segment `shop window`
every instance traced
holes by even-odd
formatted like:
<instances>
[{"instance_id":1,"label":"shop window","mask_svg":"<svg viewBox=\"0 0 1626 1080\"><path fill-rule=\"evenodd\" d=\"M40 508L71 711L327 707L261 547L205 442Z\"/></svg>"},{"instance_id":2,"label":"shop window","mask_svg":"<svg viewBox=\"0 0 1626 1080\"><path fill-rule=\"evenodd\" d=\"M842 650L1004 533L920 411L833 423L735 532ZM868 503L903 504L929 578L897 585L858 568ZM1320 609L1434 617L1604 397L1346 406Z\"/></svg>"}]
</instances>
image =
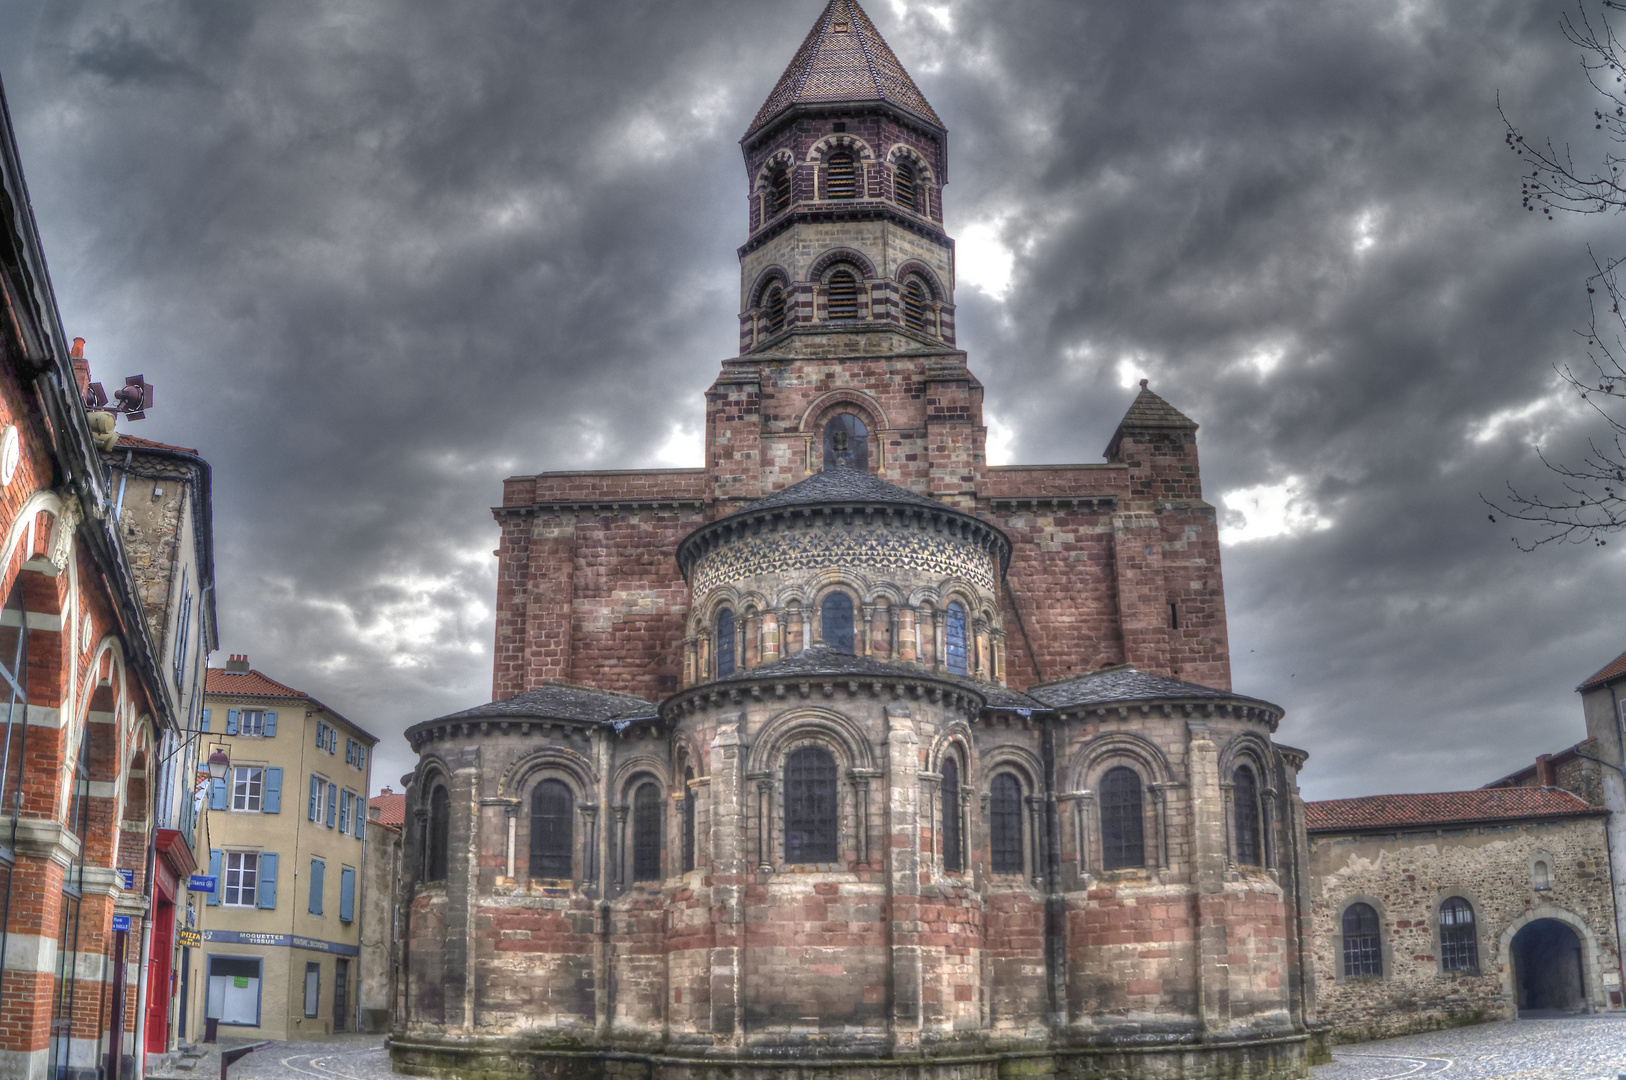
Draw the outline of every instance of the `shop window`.
<instances>
[{"instance_id":1,"label":"shop window","mask_svg":"<svg viewBox=\"0 0 1626 1080\"><path fill-rule=\"evenodd\" d=\"M258 1027L260 1023L261 987L261 960L257 958L210 956L208 960L206 1017L218 1020L221 1025Z\"/></svg>"}]
</instances>

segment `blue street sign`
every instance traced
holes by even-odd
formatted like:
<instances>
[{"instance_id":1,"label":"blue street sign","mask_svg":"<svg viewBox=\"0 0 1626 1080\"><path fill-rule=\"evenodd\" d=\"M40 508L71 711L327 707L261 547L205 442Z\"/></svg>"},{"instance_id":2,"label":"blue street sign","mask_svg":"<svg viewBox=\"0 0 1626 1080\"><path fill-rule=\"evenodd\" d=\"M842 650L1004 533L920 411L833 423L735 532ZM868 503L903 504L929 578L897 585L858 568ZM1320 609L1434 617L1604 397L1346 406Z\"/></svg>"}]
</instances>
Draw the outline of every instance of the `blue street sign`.
<instances>
[{"instance_id":1,"label":"blue street sign","mask_svg":"<svg viewBox=\"0 0 1626 1080\"><path fill-rule=\"evenodd\" d=\"M134 889L134 871L130 869L119 868L119 873L121 878L122 888L127 891Z\"/></svg>"},{"instance_id":2,"label":"blue street sign","mask_svg":"<svg viewBox=\"0 0 1626 1080\"><path fill-rule=\"evenodd\" d=\"M189 876L188 890L193 892L214 893L217 888L217 876L211 875L193 874Z\"/></svg>"},{"instance_id":3,"label":"blue street sign","mask_svg":"<svg viewBox=\"0 0 1626 1080\"><path fill-rule=\"evenodd\" d=\"M130 931L130 917L126 915L114 915L112 918L112 931Z\"/></svg>"}]
</instances>

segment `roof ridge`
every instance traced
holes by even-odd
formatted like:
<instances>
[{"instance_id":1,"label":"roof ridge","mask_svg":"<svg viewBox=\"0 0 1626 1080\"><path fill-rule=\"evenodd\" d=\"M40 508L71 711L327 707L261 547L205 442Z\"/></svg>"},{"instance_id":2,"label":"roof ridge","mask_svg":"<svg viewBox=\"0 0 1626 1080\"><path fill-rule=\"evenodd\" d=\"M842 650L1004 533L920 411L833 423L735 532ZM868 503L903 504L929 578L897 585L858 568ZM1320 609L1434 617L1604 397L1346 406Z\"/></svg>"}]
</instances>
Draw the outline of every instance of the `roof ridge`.
<instances>
[{"instance_id":1,"label":"roof ridge","mask_svg":"<svg viewBox=\"0 0 1626 1080\"><path fill-rule=\"evenodd\" d=\"M807 52L803 69L796 81L792 97L793 102L801 93L811 72L818 51L817 44L829 30L835 7L839 0L829 0L820 18L816 20L808 39L804 40L804 50L809 40L814 40L814 48ZM793 66L802 55L802 49L791 60Z\"/></svg>"}]
</instances>

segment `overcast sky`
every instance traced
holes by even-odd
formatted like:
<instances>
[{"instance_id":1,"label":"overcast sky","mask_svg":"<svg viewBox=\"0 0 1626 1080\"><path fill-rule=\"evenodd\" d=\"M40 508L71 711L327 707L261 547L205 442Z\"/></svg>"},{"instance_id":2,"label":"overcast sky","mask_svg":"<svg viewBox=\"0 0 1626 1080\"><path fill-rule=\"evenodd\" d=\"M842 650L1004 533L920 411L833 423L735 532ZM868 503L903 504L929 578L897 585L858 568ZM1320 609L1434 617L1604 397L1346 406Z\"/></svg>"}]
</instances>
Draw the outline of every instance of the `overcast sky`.
<instances>
[{"instance_id":1,"label":"overcast sky","mask_svg":"<svg viewBox=\"0 0 1626 1080\"><path fill-rule=\"evenodd\" d=\"M1576 685L1626 647L1625 544L1519 552L1479 501L1508 482L1552 490L1532 448L1573 460L1592 425L1552 368L1583 357L1588 251L1626 252L1618 217L1549 222L1520 208L1518 160L1504 148L1496 94L1520 125L1593 151L1592 96L1558 21L1566 5L1538 0L943 0L869 0L868 11L952 132L946 222L960 243L959 338L985 385L994 463L1097 461L1139 378L1199 422L1206 497L1221 508L1235 687L1287 707L1279 739L1307 749L1306 798L1478 786L1583 737ZM375 787L411 768L404 727L490 698L497 501L503 476L549 469L699 465L703 391L737 345L737 246L745 236L746 180L736 141L820 10L824 0L278 0L7 0L0 8L0 64L67 333L85 337L96 377L111 384L139 371L156 384L158 407L130 432L199 449L213 462L221 650L310 693L382 736Z\"/></svg>"}]
</instances>

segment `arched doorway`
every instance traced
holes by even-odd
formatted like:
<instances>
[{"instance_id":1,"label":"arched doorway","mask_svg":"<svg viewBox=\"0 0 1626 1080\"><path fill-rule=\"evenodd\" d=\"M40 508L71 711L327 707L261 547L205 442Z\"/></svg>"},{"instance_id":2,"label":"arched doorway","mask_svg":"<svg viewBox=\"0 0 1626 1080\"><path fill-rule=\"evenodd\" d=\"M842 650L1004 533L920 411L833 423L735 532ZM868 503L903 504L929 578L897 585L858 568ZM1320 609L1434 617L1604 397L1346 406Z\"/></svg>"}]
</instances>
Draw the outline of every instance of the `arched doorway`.
<instances>
[{"instance_id":1,"label":"arched doorway","mask_svg":"<svg viewBox=\"0 0 1626 1080\"><path fill-rule=\"evenodd\" d=\"M1535 920L1521 928L1513 938L1510 949L1517 1005L1521 1016L1587 1011L1587 1000L1584 984L1583 945L1575 930L1555 919L1544 918Z\"/></svg>"}]
</instances>

